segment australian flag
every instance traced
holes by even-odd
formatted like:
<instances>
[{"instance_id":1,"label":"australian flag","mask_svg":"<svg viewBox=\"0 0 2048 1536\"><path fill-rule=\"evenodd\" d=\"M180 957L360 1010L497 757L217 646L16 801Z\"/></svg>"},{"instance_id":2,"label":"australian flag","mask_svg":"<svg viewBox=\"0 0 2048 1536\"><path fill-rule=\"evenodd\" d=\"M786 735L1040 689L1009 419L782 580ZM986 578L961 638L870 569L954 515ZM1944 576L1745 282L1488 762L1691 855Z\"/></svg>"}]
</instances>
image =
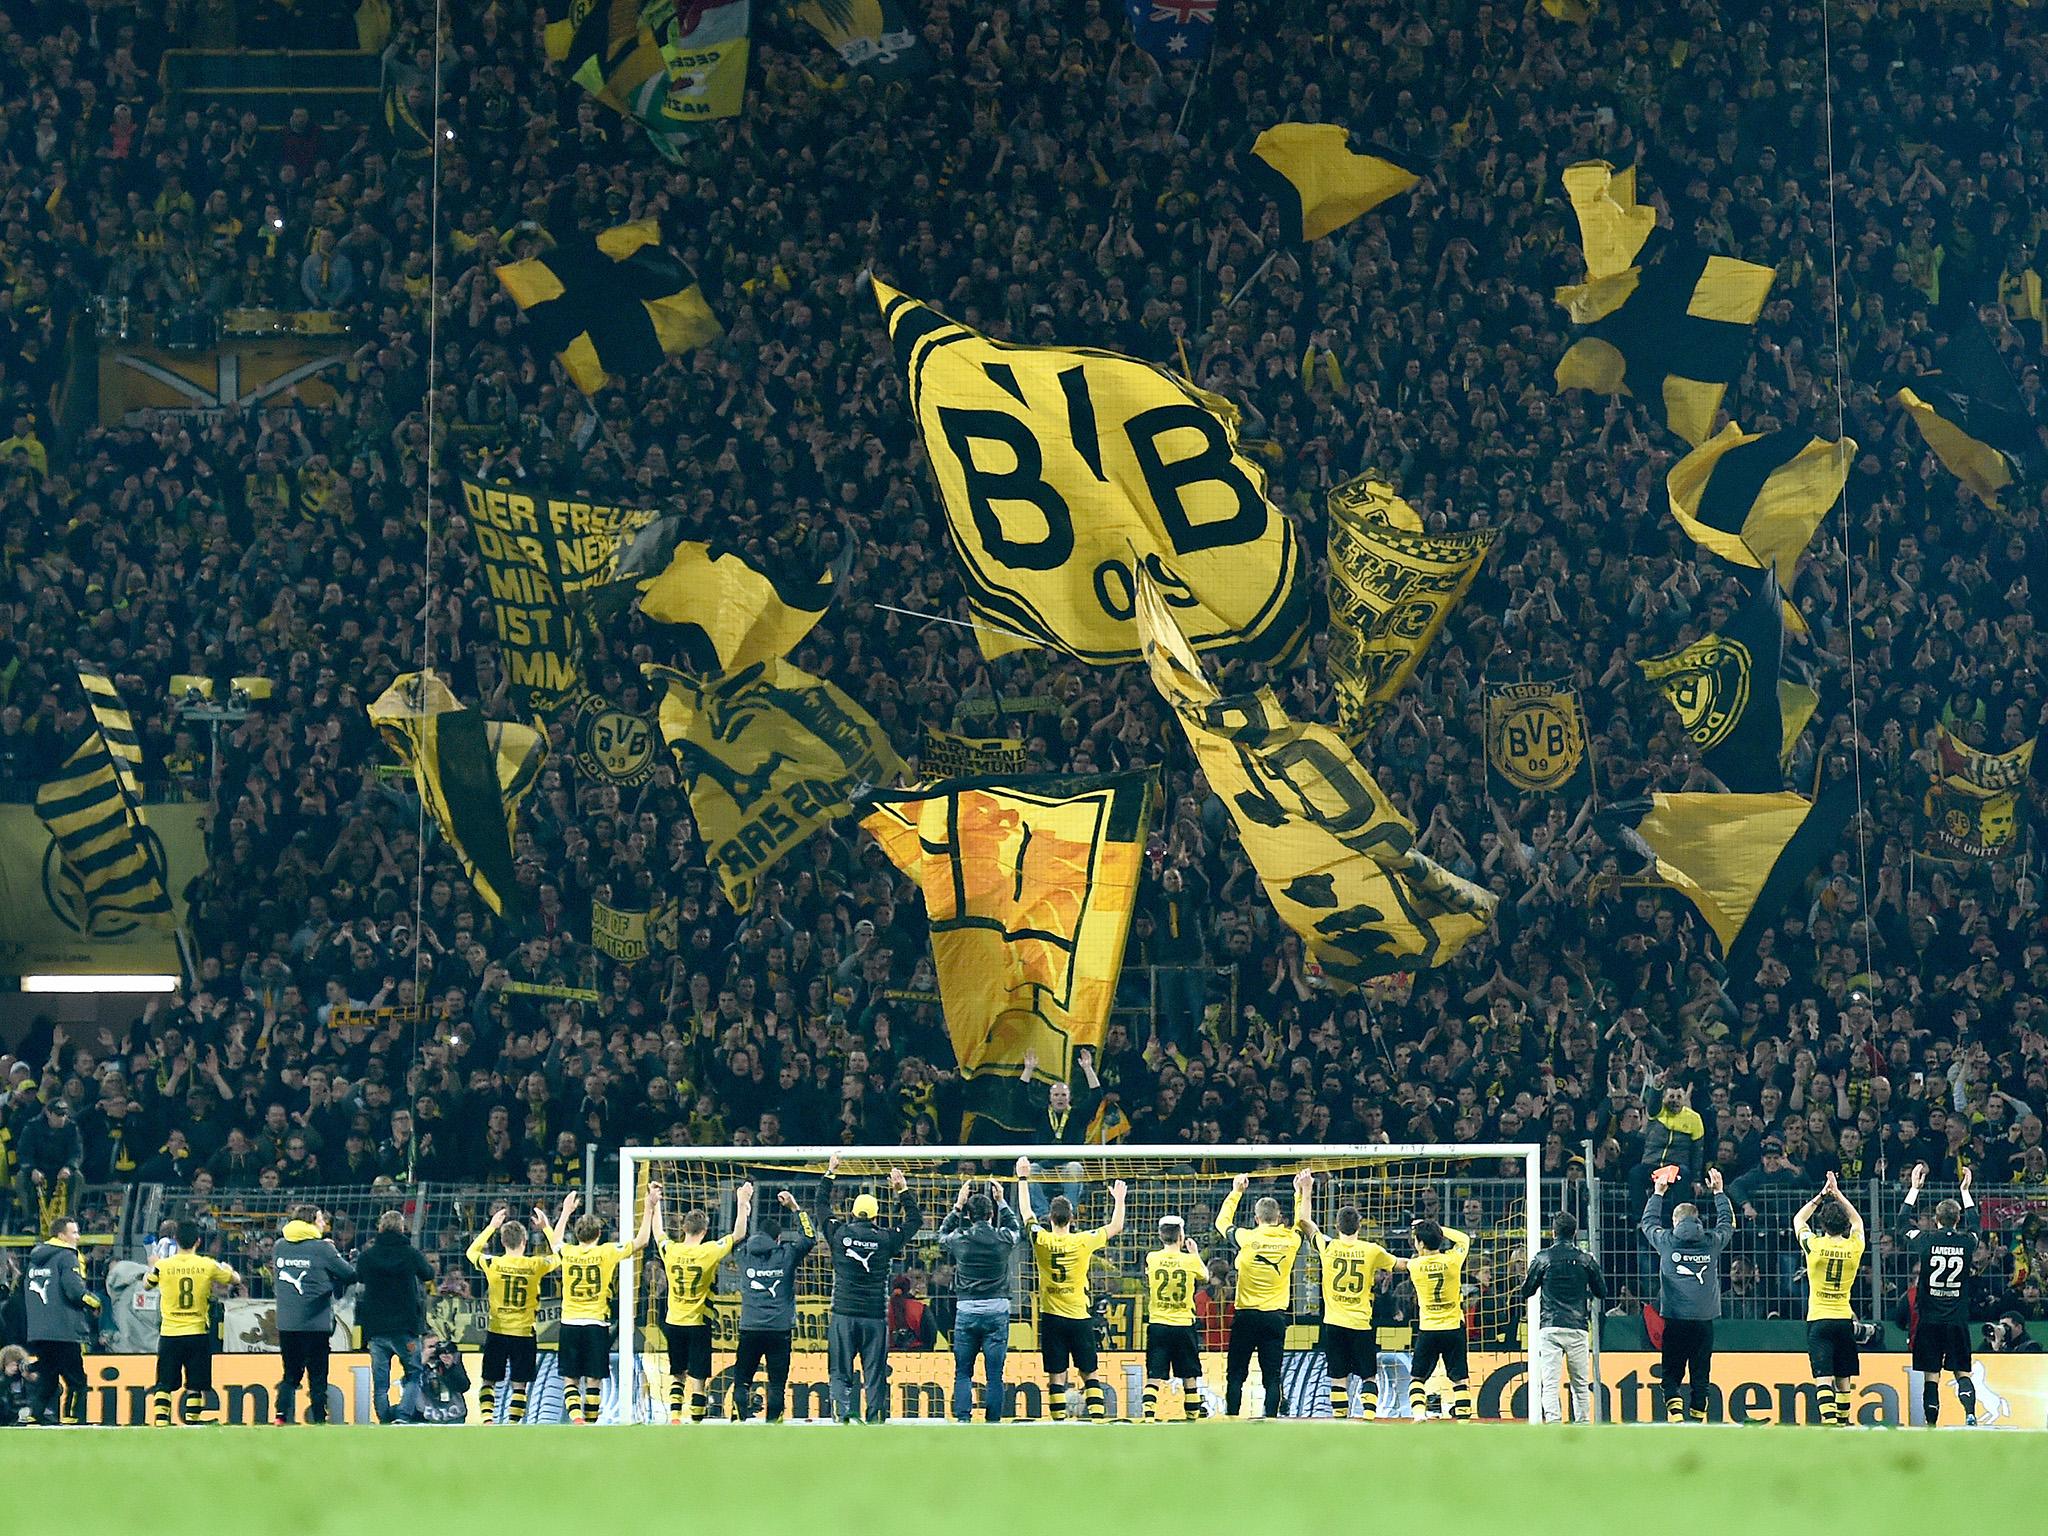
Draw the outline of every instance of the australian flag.
<instances>
[{"instance_id":1,"label":"australian flag","mask_svg":"<svg viewBox=\"0 0 2048 1536\"><path fill-rule=\"evenodd\" d=\"M1203 60L1208 55L1214 39L1219 0L1124 0L1137 45L1163 63Z\"/></svg>"}]
</instances>

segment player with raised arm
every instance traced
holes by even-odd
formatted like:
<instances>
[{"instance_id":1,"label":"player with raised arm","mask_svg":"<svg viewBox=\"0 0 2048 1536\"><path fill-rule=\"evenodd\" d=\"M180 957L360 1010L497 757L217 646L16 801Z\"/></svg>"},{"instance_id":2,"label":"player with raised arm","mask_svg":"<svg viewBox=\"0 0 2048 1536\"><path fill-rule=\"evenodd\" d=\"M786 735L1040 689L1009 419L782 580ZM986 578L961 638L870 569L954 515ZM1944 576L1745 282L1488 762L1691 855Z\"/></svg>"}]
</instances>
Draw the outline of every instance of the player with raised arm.
<instances>
[{"instance_id":1,"label":"player with raised arm","mask_svg":"<svg viewBox=\"0 0 2048 1536\"><path fill-rule=\"evenodd\" d=\"M1864 1221L1840 1190L1834 1172L1828 1173L1824 1187L1794 1217L1794 1231L1806 1256L1808 1287L1808 1352L1823 1426L1840 1426L1849 1423L1850 1395L1860 1367L1855 1316L1850 1297L1866 1246ZM1813 1230L1816 1207L1819 1211L1819 1233Z\"/></svg>"},{"instance_id":2,"label":"player with raised arm","mask_svg":"<svg viewBox=\"0 0 2048 1536\"><path fill-rule=\"evenodd\" d=\"M1318 1342L1324 1356L1333 1419L1351 1418L1350 1378L1355 1375L1361 1380L1357 1417L1369 1421L1376 1416L1378 1404L1378 1346L1373 1314L1374 1293L1380 1276L1396 1268L1400 1261L1381 1245L1361 1235L1361 1214L1355 1206L1345 1204L1335 1212L1336 1237L1329 1237L1312 1219L1312 1185L1297 1222L1316 1248L1320 1266L1323 1318Z\"/></svg>"},{"instance_id":3,"label":"player with raised arm","mask_svg":"<svg viewBox=\"0 0 2048 1536\"><path fill-rule=\"evenodd\" d=\"M489 1223L468 1245L466 1260L484 1273L486 1284L486 1332L480 1365L479 1416L482 1424L496 1423L498 1383L509 1378L506 1421L515 1424L526 1420L528 1394L537 1371L537 1317L543 1279L561 1266L554 1252L529 1254L529 1228L509 1217L509 1208L501 1204L493 1212ZM535 1208L533 1230L549 1241L553 1237L545 1212ZM490 1239L496 1234L503 1251L489 1252Z\"/></svg>"},{"instance_id":4,"label":"player with raised arm","mask_svg":"<svg viewBox=\"0 0 2048 1536\"><path fill-rule=\"evenodd\" d=\"M1201 1395L1201 1340L1194 1309L1194 1296L1207 1279L1207 1267L1180 1217L1170 1215L1158 1223L1160 1246L1146 1256L1146 1291L1148 1306L1145 1382L1143 1389L1143 1422L1157 1422L1160 1397L1169 1381L1178 1378L1183 1391L1183 1420L1194 1421L1206 1417Z\"/></svg>"},{"instance_id":5,"label":"player with raised arm","mask_svg":"<svg viewBox=\"0 0 2048 1536\"><path fill-rule=\"evenodd\" d=\"M594 1213L577 1220L573 1242L563 1242L564 1230L580 1199L576 1193L569 1194L549 1236L560 1255L562 1274L562 1314L557 1351L566 1407L571 1423L596 1423L601 1409L603 1386L610 1373L613 1284L620 1264L638 1257L652 1240L658 1209L659 1190L650 1182L638 1230L630 1243L603 1241L604 1223Z\"/></svg>"},{"instance_id":6,"label":"player with raised arm","mask_svg":"<svg viewBox=\"0 0 2048 1536\"><path fill-rule=\"evenodd\" d=\"M686 1400L690 1423L702 1423L708 1415L713 1339L709 1310L718 1270L738 1242L747 1236L752 1216L753 1184L745 1181L736 1188L734 1229L722 1239L708 1238L709 1217L702 1209L691 1208L678 1219L679 1238L667 1238L657 1191L655 1231L660 1234L659 1251L666 1278L668 1296L663 1328L668 1347L670 1423L682 1423Z\"/></svg>"},{"instance_id":7,"label":"player with raised arm","mask_svg":"<svg viewBox=\"0 0 2048 1536\"><path fill-rule=\"evenodd\" d=\"M1073 1203L1062 1194L1049 1202L1046 1223L1040 1223L1029 1201L1029 1158L1019 1157L1016 1166L1016 1209L1022 1214L1038 1275L1039 1333L1051 1418L1064 1421L1070 1369L1079 1371L1083 1379L1087 1419L1098 1423L1106 1418L1106 1397L1100 1377L1095 1321L1089 1304L1088 1277L1092 1257L1123 1231L1128 1186L1120 1180L1111 1185L1112 1215L1103 1228L1075 1231Z\"/></svg>"},{"instance_id":8,"label":"player with raised arm","mask_svg":"<svg viewBox=\"0 0 2048 1536\"><path fill-rule=\"evenodd\" d=\"M1237 1251L1235 1308L1228 1342L1226 1373L1226 1415L1234 1419L1239 1414L1250 1362L1256 1355L1261 1367L1265 1416L1271 1420L1284 1416L1284 1342L1292 1301L1292 1275L1302 1242L1299 1224L1306 1213L1311 1174L1305 1169L1294 1175L1294 1224L1283 1224L1279 1201L1263 1196L1254 1207L1255 1226L1242 1229L1235 1224L1236 1213L1251 1178L1239 1173L1215 1219L1216 1233L1232 1241Z\"/></svg>"},{"instance_id":9,"label":"player with raised arm","mask_svg":"<svg viewBox=\"0 0 2048 1536\"><path fill-rule=\"evenodd\" d=\"M183 1387L179 1413L187 1425L203 1422L204 1395L212 1390L213 1332L211 1309L215 1285L240 1283L236 1270L197 1251L203 1234L199 1223L187 1219L177 1224L175 1254L152 1258L144 1273L144 1287L159 1291L161 1323L151 1421L154 1427L171 1425L173 1396Z\"/></svg>"},{"instance_id":10,"label":"player with raised arm","mask_svg":"<svg viewBox=\"0 0 2048 1536\"><path fill-rule=\"evenodd\" d=\"M1450 1417L1468 1420L1473 1417L1466 1326L1463 1305L1463 1265L1471 1243L1467 1233L1421 1218L1410 1225L1415 1254L1401 1262L1413 1282L1418 1304L1418 1319L1414 1334L1409 1393L1411 1418L1426 1417L1429 1396L1426 1384L1440 1363L1450 1384Z\"/></svg>"},{"instance_id":11,"label":"player with raised arm","mask_svg":"<svg viewBox=\"0 0 2048 1536\"><path fill-rule=\"evenodd\" d=\"M1923 1423L1932 1428L1939 1423L1941 1372L1950 1371L1967 1424L1976 1425L1977 1411L1969 1321L1968 1278L1978 1239L1960 1224L1964 1213L1974 1207L1971 1170L1960 1171L1960 1201L1945 1198L1936 1205L1930 1226L1916 1209L1928 1168L1919 1162L1912 1170L1904 1201L1899 1248L1912 1262L1910 1329L1912 1369L1922 1373Z\"/></svg>"}]
</instances>

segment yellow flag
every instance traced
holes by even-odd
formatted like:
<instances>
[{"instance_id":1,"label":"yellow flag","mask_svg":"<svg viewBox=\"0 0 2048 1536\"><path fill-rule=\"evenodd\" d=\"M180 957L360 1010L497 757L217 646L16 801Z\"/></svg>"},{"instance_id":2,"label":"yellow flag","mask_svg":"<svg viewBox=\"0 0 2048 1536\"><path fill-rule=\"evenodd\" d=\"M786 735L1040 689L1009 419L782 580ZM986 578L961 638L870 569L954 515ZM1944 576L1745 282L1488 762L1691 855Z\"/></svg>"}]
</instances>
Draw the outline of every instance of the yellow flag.
<instances>
[{"instance_id":1,"label":"yellow flag","mask_svg":"<svg viewBox=\"0 0 2048 1536\"><path fill-rule=\"evenodd\" d=\"M1029 776L1001 781L933 784L871 797L862 824L924 895L947 1028L963 1075L1016 1071L1030 1052L1052 1079L1067 1079L1074 1049L1099 1046L1109 1017L1134 907L1150 819L1150 773L1084 777Z\"/></svg>"},{"instance_id":2,"label":"yellow flag","mask_svg":"<svg viewBox=\"0 0 2048 1536\"><path fill-rule=\"evenodd\" d=\"M1569 165L1562 174L1562 182L1580 225L1582 250L1590 278L1609 278L1629 268L1656 226L1656 210L1635 202L1635 172L1633 166L1618 173L1605 162L1595 161Z\"/></svg>"},{"instance_id":3,"label":"yellow flag","mask_svg":"<svg viewBox=\"0 0 2048 1536\"><path fill-rule=\"evenodd\" d=\"M1694 541L1730 562L1753 567L1776 566L1782 580L1789 580L1813 533L1840 497L1859 445L1848 437L1833 443L1787 431L1751 435L1732 423L1678 461L1667 474L1667 489L1674 517Z\"/></svg>"},{"instance_id":4,"label":"yellow flag","mask_svg":"<svg viewBox=\"0 0 2048 1536\"><path fill-rule=\"evenodd\" d=\"M1289 721L1271 689L1225 698L1210 681L1156 585L1141 579L1138 612L1152 681L1180 719L1210 787L1230 810L1245 848L1277 912L1305 943L1331 984L1346 991L1378 975L1444 964L1489 924L1496 897L1442 868L1414 849L1415 832L1339 737L1322 726Z\"/></svg>"},{"instance_id":5,"label":"yellow flag","mask_svg":"<svg viewBox=\"0 0 2048 1536\"><path fill-rule=\"evenodd\" d=\"M1420 174L1388 153L1362 155L1351 151L1348 131L1340 125L1291 122L1272 126L1259 134L1252 148L1251 179L1279 208L1282 236L1292 243L1319 240L1391 198L1416 187Z\"/></svg>"},{"instance_id":6,"label":"yellow flag","mask_svg":"<svg viewBox=\"0 0 2048 1536\"><path fill-rule=\"evenodd\" d=\"M2005 454L1971 434L1910 388L1899 389L1893 401L1903 409L1937 459L1988 507L1998 507L2001 491L2013 481L2011 466Z\"/></svg>"}]
</instances>

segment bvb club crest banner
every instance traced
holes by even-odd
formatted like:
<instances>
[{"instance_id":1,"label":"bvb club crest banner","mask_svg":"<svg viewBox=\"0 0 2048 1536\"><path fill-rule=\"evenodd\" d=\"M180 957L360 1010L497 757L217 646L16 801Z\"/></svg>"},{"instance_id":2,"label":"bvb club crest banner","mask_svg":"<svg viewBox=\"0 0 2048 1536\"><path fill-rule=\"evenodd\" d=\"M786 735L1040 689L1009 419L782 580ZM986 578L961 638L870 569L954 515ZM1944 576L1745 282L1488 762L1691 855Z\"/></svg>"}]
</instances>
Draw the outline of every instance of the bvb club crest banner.
<instances>
[{"instance_id":1,"label":"bvb club crest banner","mask_svg":"<svg viewBox=\"0 0 2048 1536\"><path fill-rule=\"evenodd\" d=\"M153 864L160 867L171 904L171 922L102 918L89 928L80 892L61 859L54 838L29 804L0 805L0 975L177 973L182 970L176 935L185 925L184 889L207 868L202 804L150 804L142 842Z\"/></svg>"},{"instance_id":2,"label":"bvb club crest banner","mask_svg":"<svg viewBox=\"0 0 2048 1536\"><path fill-rule=\"evenodd\" d=\"M735 912L749 911L763 873L827 822L851 810L856 795L903 778L904 766L878 724L837 687L777 658L707 683L666 667L643 665L648 681L667 688L658 709L661 732L675 756L714 871Z\"/></svg>"},{"instance_id":3,"label":"bvb club crest banner","mask_svg":"<svg viewBox=\"0 0 2048 1536\"><path fill-rule=\"evenodd\" d=\"M1590 768L1583 717L1577 691L1556 682L1488 683L1485 693L1485 731L1490 795L1502 799L1524 794L1553 794L1570 790L1582 797L1590 788Z\"/></svg>"},{"instance_id":4,"label":"bvb club crest banner","mask_svg":"<svg viewBox=\"0 0 2048 1536\"><path fill-rule=\"evenodd\" d=\"M914 417L940 491L984 654L993 657L1041 643L1098 666L1136 661L1141 647L1134 618L1137 573L1150 573L1190 642L1200 652L1262 661L1290 657L1305 639L1310 607L1302 550L1291 524L1267 498L1265 471L1238 451L1236 408L1153 364L1096 348L1016 345L989 339L878 281L875 285Z\"/></svg>"},{"instance_id":5,"label":"bvb club crest banner","mask_svg":"<svg viewBox=\"0 0 2048 1536\"><path fill-rule=\"evenodd\" d=\"M1421 532L1421 519L1386 483L1362 477L1337 488L1328 496L1330 641L1328 659L1338 701L1338 730L1354 740L1376 724L1477 574L1496 536L1496 530L1436 535Z\"/></svg>"},{"instance_id":6,"label":"bvb club crest banner","mask_svg":"<svg viewBox=\"0 0 2048 1536\"><path fill-rule=\"evenodd\" d=\"M986 738L962 736L928 725L924 728L919 773L926 779L973 777L987 775L1016 775L1026 772L1028 751L1025 743L1005 738Z\"/></svg>"},{"instance_id":7,"label":"bvb club crest banner","mask_svg":"<svg viewBox=\"0 0 2048 1536\"><path fill-rule=\"evenodd\" d=\"M2037 742L2032 739L2003 754L1985 753L1952 736L1945 726L1937 726L1937 751L1941 775L1927 792L1923 808L1928 820L1927 851L1948 858L1999 859L2018 851L2021 797L2030 774Z\"/></svg>"},{"instance_id":8,"label":"bvb club crest banner","mask_svg":"<svg viewBox=\"0 0 2048 1536\"><path fill-rule=\"evenodd\" d=\"M632 713L594 693L582 697L571 724L570 737L578 770L591 779L624 788L638 786L651 776L657 759L658 723L652 715Z\"/></svg>"},{"instance_id":9,"label":"bvb club crest banner","mask_svg":"<svg viewBox=\"0 0 2048 1536\"><path fill-rule=\"evenodd\" d=\"M963 1076L985 1071L1014 1072L1033 1051L1053 1079L1066 1080L1075 1048L1100 1046L1122 964L1150 821L1150 772L1103 776L960 779L871 797L862 824L924 893L946 1023Z\"/></svg>"},{"instance_id":10,"label":"bvb club crest banner","mask_svg":"<svg viewBox=\"0 0 2048 1536\"><path fill-rule=\"evenodd\" d=\"M619 578L619 562L631 540L661 516L657 508L612 505L506 483L463 478L462 485L468 520L483 566L500 645L514 693L530 708L549 709L581 690L578 648L581 603Z\"/></svg>"}]
</instances>

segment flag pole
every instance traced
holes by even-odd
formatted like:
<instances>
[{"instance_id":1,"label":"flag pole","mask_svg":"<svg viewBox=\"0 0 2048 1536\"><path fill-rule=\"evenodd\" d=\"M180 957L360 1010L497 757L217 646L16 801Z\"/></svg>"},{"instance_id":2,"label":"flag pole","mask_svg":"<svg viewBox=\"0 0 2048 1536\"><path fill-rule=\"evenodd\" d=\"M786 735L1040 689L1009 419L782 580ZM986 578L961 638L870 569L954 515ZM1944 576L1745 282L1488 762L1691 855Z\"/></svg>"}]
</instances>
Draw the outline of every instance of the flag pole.
<instances>
[{"instance_id":1,"label":"flag pole","mask_svg":"<svg viewBox=\"0 0 2048 1536\"><path fill-rule=\"evenodd\" d=\"M1182 133L1184 124L1203 71L1206 66L1208 54L1198 61L1192 74L1184 103L1176 123L1175 134L1178 138Z\"/></svg>"},{"instance_id":2,"label":"flag pole","mask_svg":"<svg viewBox=\"0 0 2048 1536\"><path fill-rule=\"evenodd\" d=\"M1251 289L1279 255L1279 246L1275 247L1238 289L1225 306L1226 309L1233 308Z\"/></svg>"}]
</instances>

